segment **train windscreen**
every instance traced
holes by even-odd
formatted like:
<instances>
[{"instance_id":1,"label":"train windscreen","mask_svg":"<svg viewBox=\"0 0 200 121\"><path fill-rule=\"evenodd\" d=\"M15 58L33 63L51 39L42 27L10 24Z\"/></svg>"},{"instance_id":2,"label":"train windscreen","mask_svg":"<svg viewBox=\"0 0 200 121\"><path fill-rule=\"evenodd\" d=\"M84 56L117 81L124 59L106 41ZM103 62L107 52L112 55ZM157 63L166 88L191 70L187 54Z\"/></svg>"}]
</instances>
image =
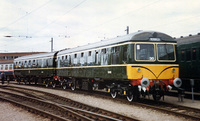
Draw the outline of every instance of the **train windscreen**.
<instances>
[{"instance_id":1,"label":"train windscreen","mask_svg":"<svg viewBox=\"0 0 200 121\"><path fill-rule=\"evenodd\" d=\"M155 55L154 48L154 44L136 44L136 60L142 60L151 61L155 61Z\"/></svg>"},{"instance_id":2,"label":"train windscreen","mask_svg":"<svg viewBox=\"0 0 200 121\"><path fill-rule=\"evenodd\" d=\"M175 60L175 54L174 56L175 52L174 54L175 49L174 51L174 45L170 44L158 44L157 47L158 56L158 60Z\"/></svg>"}]
</instances>

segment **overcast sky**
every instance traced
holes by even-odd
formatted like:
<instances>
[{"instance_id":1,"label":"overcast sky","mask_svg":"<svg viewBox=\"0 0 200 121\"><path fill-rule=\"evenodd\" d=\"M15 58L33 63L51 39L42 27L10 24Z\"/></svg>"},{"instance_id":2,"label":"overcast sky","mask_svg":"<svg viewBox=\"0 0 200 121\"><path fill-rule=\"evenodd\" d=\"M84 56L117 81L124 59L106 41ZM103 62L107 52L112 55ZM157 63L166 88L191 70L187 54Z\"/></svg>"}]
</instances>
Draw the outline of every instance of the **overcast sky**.
<instances>
[{"instance_id":1,"label":"overcast sky","mask_svg":"<svg viewBox=\"0 0 200 121\"><path fill-rule=\"evenodd\" d=\"M125 28L129 25L130 33L140 30L153 30L163 32L174 37L187 36L190 34L195 34L200 33L200 0L0 0L0 52L38 52L42 51L49 52L51 49L51 45L50 41L52 37L54 41L54 51L66 48L71 48L92 43L106 39L112 38L126 34ZM4 37L6 36L12 36L10 37Z\"/></svg>"}]
</instances>

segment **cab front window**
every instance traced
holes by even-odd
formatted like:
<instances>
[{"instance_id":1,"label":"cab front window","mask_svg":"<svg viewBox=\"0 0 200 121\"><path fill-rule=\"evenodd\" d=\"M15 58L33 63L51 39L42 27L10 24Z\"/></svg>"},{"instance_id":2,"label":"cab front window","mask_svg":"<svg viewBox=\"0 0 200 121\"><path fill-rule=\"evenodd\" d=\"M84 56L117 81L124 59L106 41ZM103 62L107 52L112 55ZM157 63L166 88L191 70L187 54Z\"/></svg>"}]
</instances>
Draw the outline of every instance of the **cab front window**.
<instances>
[{"instance_id":1,"label":"cab front window","mask_svg":"<svg viewBox=\"0 0 200 121\"><path fill-rule=\"evenodd\" d=\"M154 48L154 44L136 44L136 60L141 61L155 61L155 55Z\"/></svg>"},{"instance_id":2,"label":"cab front window","mask_svg":"<svg viewBox=\"0 0 200 121\"><path fill-rule=\"evenodd\" d=\"M174 45L170 44L158 44L157 47L158 56L158 60L175 60L175 54Z\"/></svg>"}]
</instances>

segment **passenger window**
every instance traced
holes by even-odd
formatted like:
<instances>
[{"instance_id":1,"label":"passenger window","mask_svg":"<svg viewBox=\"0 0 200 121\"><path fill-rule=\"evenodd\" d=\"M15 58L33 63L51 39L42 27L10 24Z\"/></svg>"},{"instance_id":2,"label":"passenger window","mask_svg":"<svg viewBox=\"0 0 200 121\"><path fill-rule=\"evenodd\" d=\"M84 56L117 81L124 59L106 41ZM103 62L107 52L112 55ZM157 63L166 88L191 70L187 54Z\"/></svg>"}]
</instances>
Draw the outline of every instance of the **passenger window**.
<instances>
[{"instance_id":1,"label":"passenger window","mask_svg":"<svg viewBox=\"0 0 200 121\"><path fill-rule=\"evenodd\" d=\"M119 64L119 53L120 47L118 46L116 47L112 47L111 50L111 64Z\"/></svg>"},{"instance_id":2,"label":"passenger window","mask_svg":"<svg viewBox=\"0 0 200 121\"><path fill-rule=\"evenodd\" d=\"M198 56L200 61L200 47L199 49L199 55Z\"/></svg>"},{"instance_id":3,"label":"passenger window","mask_svg":"<svg viewBox=\"0 0 200 121\"><path fill-rule=\"evenodd\" d=\"M91 56L91 51L89 51L88 54L88 56Z\"/></svg>"},{"instance_id":4,"label":"passenger window","mask_svg":"<svg viewBox=\"0 0 200 121\"><path fill-rule=\"evenodd\" d=\"M192 60L196 60L196 49L195 47L192 51Z\"/></svg>"},{"instance_id":5,"label":"passenger window","mask_svg":"<svg viewBox=\"0 0 200 121\"><path fill-rule=\"evenodd\" d=\"M33 60L33 65L36 65L35 60Z\"/></svg>"},{"instance_id":6,"label":"passenger window","mask_svg":"<svg viewBox=\"0 0 200 121\"><path fill-rule=\"evenodd\" d=\"M8 65L5 65L5 70L8 70Z\"/></svg>"},{"instance_id":7,"label":"passenger window","mask_svg":"<svg viewBox=\"0 0 200 121\"><path fill-rule=\"evenodd\" d=\"M125 63L127 60L127 46L124 46L123 49L123 62Z\"/></svg>"},{"instance_id":8,"label":"passenger window","mask_svg":"<svg viewBox=\"0 0 200 121\"><path fill-rule=\"evenodd\" d=\"M112 47L112 48L111 52L114 53L120 52L119 51L119 47Z\"/></svg>"},{"instance_id":9,"label":"passenger window","mask_svg":"<svg viewBox=\"0 0 200 121\"><path fill-rule=\"evenodd\" d=\"M188 50L186 52L186 61L191 61L191 52L192 51Z\"/></svg>"},{"instance_id":10,"label":"passenger window","mask_svg":"<svg viewBox=\"0 0 200 121\"><path fill-rule=\"evenodd\" d=\"M81 57L85 56L84 55L83 51L81 54Z\"/></svg>"},{"instance_id":11,"label":"passenger window","mask_svg":"<svg viewBox=\"0 0 200 121\"><path fill-rule=\"evenodd\" d=\"M98 55L98 51L96 51L95 56L95 64L98 64L99 59L97 58L99 58Z\"/></svg>"},{"instance_id":12,"label":"passenger window","mask_svg":"<svg viewBox=\"0 0 200 121\"><path fill-rule=\"evenodd\" d=\"M106 49L102 49L102 54L106 54Z\"/></svg>"},{"instance_id":13,"label":"passenger window","mask_svg":"<svg viewBox=\"0 0 200 121\"><path fill-rule=\"evenodd\" d=\"M181 52L181 61L184 61L185 59L185 51L183 49Z\"/></svg>"}]
</instances>

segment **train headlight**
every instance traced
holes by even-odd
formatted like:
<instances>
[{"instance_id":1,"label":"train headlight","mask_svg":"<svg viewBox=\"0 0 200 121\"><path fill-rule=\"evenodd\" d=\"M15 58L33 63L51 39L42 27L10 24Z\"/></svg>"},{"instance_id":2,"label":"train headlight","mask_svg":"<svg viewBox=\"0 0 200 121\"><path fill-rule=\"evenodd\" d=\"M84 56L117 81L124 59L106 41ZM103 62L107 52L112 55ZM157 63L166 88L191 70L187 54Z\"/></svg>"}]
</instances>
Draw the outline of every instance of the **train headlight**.
<instances>
[{"instance_id":1,"label":"train headlight","mask_svg":"<svg viewBox=\"0 0 200 121\"><path fill-rule=\"evenodd\" d=\"M148 87L150 83L149 80L150 79L144 78L141 80L141 86L144 87Z\"/></svg>"},{"instance_id":2,"label":"train headlight","mask_svg":"<svg viewBox=\"0 0 200 121\"><path fill-rule=\"evenodd\" d=\"M182 80L179 78L175 78L173 82L174 86L178 88L182 85Z\"/></svg>"}]
</instances>

